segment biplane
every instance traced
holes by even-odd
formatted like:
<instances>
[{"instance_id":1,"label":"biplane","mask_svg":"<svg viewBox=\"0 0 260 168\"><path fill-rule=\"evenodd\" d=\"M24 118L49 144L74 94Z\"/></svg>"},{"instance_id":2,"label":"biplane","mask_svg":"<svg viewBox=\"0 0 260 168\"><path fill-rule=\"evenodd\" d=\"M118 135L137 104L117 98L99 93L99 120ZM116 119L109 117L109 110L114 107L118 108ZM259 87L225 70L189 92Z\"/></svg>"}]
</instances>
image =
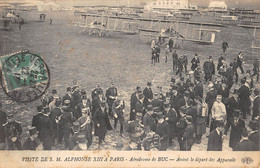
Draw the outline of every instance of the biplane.
<instances>
[{"instance_id":1,"label":"biplane","mask_svg":"<svg viewBox=\"0 0 260 168\"><path fill-rule=\"evenodd\" d=\"M11 19L9 18L0 18L0 29L5 30L9 30L10 28L11 23Z\"/></svg>"},{"instance_id":2,"label":"biplane","mask_svg":"<svg viewBox=\"0 0 260 168\"><path fill-rule=\"evenodd\" d=\"M214 43L215 39L216 33L220 32L220 30L205 28L205 26L214 26L225 27L224 25L211 23L193 22L184 21L172 20L164 20L154 19L142 18L138 18L138 20L150 22L149 27L143 27L138 30L140 31L139 36L140 40L144 42L150 42L152 38L157 38L159 42L160 45L164 45L166 41L169 41L166 39L173 38L175 45L177 41L189 41L209 45Z\"/></svg>"},{"instance_id":3,"label":"biplane","mask_svg":"<svg viewBox=\"0 0 260 168\"><path fill-rule=\"evenodd\" d=\"M89 36L91 34L96 34L100 36L108 36L108 33L111 32L115 32L129 34L136 34L140 31L138 31L139 25L138 23L134 21L132 17L111 16L107 15L99 14L100 15L92 14L82 14L83 18L84 18L84 22L79 22L75 25L83 29L83 31L88 32Z\"/></svg>"}]
</instances>

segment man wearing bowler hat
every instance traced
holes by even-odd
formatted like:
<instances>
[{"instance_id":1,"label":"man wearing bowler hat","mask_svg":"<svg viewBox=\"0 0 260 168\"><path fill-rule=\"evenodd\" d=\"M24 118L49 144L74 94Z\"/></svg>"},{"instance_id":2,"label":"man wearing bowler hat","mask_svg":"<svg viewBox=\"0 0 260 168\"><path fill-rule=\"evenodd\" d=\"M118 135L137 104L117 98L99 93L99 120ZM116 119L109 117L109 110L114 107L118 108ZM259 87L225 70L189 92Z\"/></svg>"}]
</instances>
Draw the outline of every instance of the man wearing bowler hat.
<instances>
[{"instance_id":1,"label":"man wearing bowler hat","mask_svg":"<svg viewBox=\"0 0 260 168\"><path fill-rule=\"evenodd\" d=\"M62 99L62 105L65 105L65 100L69 100L70 101L70 105L71 107L72 97L72 91L71 87L67 87L67 93L65 95Z\"/></svg>"},{"instance_id":2,"label":"man wearing bowler hat","mask_svg":"<svg viewBox=\"0 0 260 168\"><path fill-rule=\"evenodd\" d=\"M161 151L166 151L169 145L170 128L168 124L164 119L163 117L164 117L162 112L158 112L157 114L158 120L155 131L155 133L159 135L160 137L160 144L161 142L159 149Z\"/></svg>"},{"instance_id":3,"label":"man wearing bowler hat","mask_svg":"<svg viewBox=\"0 0 260 168\"><path fill-rule=\"evenodd\" d=\"M135 114L136 116L135 112L136 113L135 109L136 103L139 99L138 98L140 93L142 93L141 87L139 86L137 86L136 89L137 90L133 93L132 93L130 101L130 121L135 120Z\"/></svg>"},{"instance_id":4,"label":"man wearing bowler hat","mask_svg":"<svg viewBox=\"0 0 260 168\"><path fill-rule=\"evenodd\" d=\"M144 99L144 106L146 109L149 103L150 105L150 103L153 98L153 92L151 88L152 84L151 82L147 82L147 86L146 87L143 91Z\"/></svg>"},{"instance_id":5,"label":"man wearing bowler hat","mask_svg":"<svg viewBox=\"0 0 260 168\"><path fill-rule=\"evenodd\" d=\"M93 113L91 107L91 103L89 98L87 98L87 94L86 96L85 94L81 96L81 102L76 106L75 119L77 119L82 116L82 109L89 108L89 109L91 112L92 115Z\"/></svg>"}]
</instances>

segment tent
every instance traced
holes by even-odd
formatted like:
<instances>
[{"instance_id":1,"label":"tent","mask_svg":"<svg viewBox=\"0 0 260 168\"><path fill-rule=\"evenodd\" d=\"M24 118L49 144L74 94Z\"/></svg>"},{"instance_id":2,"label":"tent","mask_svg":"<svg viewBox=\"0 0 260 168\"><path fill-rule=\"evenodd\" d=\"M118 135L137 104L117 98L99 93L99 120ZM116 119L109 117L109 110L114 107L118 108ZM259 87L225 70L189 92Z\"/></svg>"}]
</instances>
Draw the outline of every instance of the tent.
<instances>
[{"instance_id":1,"label":"tent","mask_svg":"<svg viewBox=\"0 0 260 168\"><path fill-rule=\"evenodd\" d=\"M212 1L210 2L208 7L211 8L226 9L227 9L227 6L225 2L223 1Z\"/></svg>"}]
</instances>

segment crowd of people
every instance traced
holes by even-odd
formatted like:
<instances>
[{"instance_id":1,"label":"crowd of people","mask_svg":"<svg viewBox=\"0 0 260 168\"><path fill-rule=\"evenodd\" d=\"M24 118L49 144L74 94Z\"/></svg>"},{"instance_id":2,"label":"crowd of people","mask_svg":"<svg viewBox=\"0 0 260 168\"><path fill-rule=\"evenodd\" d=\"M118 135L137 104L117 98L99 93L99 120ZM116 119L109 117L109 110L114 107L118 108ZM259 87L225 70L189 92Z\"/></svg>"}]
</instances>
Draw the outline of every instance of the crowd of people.
<instances>
[{"instance_id":1,"label":"crowd of people","mask_svg":"<svg viewBox=\"0 0 260 168\"><path fill-rule=\"evenodd\" d=\"M127 145L122 145L120 150L143 150L147 151L154 150L164 151L169 149L170 146L175 145L172 140L177 139L180 151L192 150L193 143L201 144L203 134L208 137L207 151L222 151L223 141L230 130L229 145L234 151L250 151L259 150L259 89L255 88L255 84L259 79L259 64L257 58L253 65L253 75L248 69L245 74L243 67L243 55L242 51L227 67L227 62L225 58L225 54L221 54L216 67L210 55L203 65L201 70L201 62L197 53L190 63L190 68L187 54L179 55L170 45L167 55L172 55L173 69L174 75L172 76L169 88L165 93L159 86L155 89L151 82L147 82L147 85L143 90L141 86L137 86L135 92L131 94L130 103L130 110L126 109L125 101L119 93L115 84L111 81L111 86L105 90L98 84L92 91L90 96L78 85L77 81L73 81L73 85L67 88L67 92L62 98L54 88L50 93L47 92L42 96L41 105L37 106L38 113L33 116L31 125L28 137L23 141L21 137L23 130L21 124L15 120L14 114L0 111L0 127L1 137L0 148L8 150L50 150L58 144L64 144L65 149L70 150L88 150L93 144L94 135L98 137L98 149L102 149L102 145L106 142L106 135L108 131L117 129L118 124L120 128L119 136L130 141ZM210 134L206 135L207 126ZM236 70L240 68L241 74ZM159 62L159 57L155 60ZM159 47L156 43L155 48ZM126 119L129 113L129 118Z\"/></svg>"}]
</instances>

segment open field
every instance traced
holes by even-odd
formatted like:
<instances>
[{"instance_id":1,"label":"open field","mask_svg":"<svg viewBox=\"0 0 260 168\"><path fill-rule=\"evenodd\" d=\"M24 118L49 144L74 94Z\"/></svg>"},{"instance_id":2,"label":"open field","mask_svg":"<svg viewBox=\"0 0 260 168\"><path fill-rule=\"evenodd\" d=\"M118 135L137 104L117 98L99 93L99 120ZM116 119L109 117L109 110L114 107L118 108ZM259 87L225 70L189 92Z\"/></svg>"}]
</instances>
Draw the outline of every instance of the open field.
<instances>
[{"instance_id":1,"label":"open field","mask_svg":"<svg viewBox=\"0 0 260 168\"><path fill-rule=\"evenodd\" d=\"M71 86L73 80L78 80L83 88L86 90L89 96L93 87L99 82L104 89L108 87L112 79L118 88L119 93L123 96L127 104L125 117L127 122L129 114L129 104L130 96L137 85L145 87L147 81L152 81L154 89L159 85L163 86L164 90L168 88L172 71L171 57L168 63L164 63L165 50L161 49L161 58L160 63L155 66L151 65L151 52L150 45L141 42L138 36L133 36L121 34L111 33L109 38L103 37L89 36L79 28L72 25L75 18L72 11L46 12L47 16L45 22L34 22L40 16L34 11L21 13L21 16L28 22L22 26L22 30L19 30L17 24L12 24L12 30L8 31L0 31L0 55L4 55L26 49L42 56L50 69L51 77L51 81L49 90L56 88L60 96L64 96L67 86ZM252 38L249 32L245 29L232 26L228 28L220 28L221 32L216 34L216 41L212 46L195 44L191 42L185 42L181 44L182 48L177 52L180 54L187 53L189 62L196 52L199 56L202 64L210 54L214 60L216 62L222 51L221 46L224 38L228 42L230 47L227 52L226 57L228 63L235 58L239 51L243 51L245 59L245 69L252 69L252 62L254 58L259 57L259 51L250 49ZM26 137L28 128L31 123L32 116L36 114L36 106L40 104L39 100L29 103L21 103L13 102L10 98L6 96L1 88L0 94L3 105L3 109L7 112L17 113L17 120L23 123L23 138ZM108 144L104 147L112 150L112 142L115 143L119 141L127 142L127 139L120 139L119 136L113 136L112 130L107 137ZM192 150L206 150L207 139L204 135L201 145L194 144ZM224 150L231 150L228 146L228 138L224 143ZM97 144L97 140L95 139L92 146L95 148ZM173 149L178 150L177 140ZM49 25L50 17L53 21L53 25Z\"/></svg>"}]
</instances>

